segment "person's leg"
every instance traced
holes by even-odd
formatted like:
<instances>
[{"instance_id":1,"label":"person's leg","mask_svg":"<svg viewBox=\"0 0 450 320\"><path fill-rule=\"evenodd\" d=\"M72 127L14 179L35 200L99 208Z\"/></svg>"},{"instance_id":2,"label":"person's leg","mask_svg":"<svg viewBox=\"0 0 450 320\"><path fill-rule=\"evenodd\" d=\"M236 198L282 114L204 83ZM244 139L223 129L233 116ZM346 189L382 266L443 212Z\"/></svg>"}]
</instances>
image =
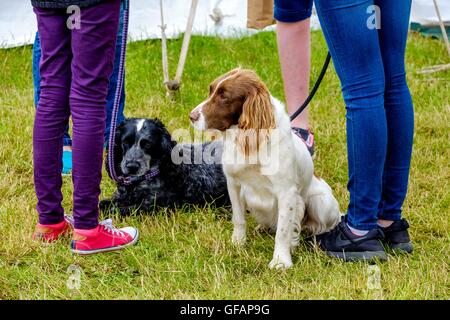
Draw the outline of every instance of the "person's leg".
<instances>
[{"instance_id":1,"label":"person's leg","mask_svg":"<svg viewBox=\"0 0 450 320\"><path fill-rule=\"evenodd\" d=\"M383 1L375 0L375 4L380 7L381 17L381 27L379 31L381 51L384 65L386 83L385 96L385 106L387 122L388 136L387 154L384 169L382 198L380 204L379 219L393 221L401 220L401 211L407 190L413 140L414 122L413 104L406 80L405 65L404 65L407 36L409 27L409 19L411 7L411 0L399 1Z\"/></svg>"},{"instance_id":2,"label":"person's leg","mask_svg":"<svg viewBox=\"0 0 450 320\"><path fill-rule=\"evenodd\" d=\"M109 79L113 69L115 48L120 8L120 0L110 0L81 10L81 28L72 30L72 83L70 97L73 125L73 160L74 203L73 207L74 215L74 230L71 248L74 253L84 255L121 249L136 243L138 239L138 233L137 229L129 227L118 229L113 226L110 219L98 223L98 200L100 191L106 108L106 99Z\"/></svg>"},{"instance_id":3,"label":"person's leg","mask_svg":"<svg viewBox=\"0 0 450 320\"><path fill-rule=\"evenodd\" d=\"M40 80L39 64L41 57L41 48L40 43L39 34L40 33L36 32L35 39L33 44L32 55L32 73L34 89L34 99L35 107L37 107L39 101L40 91Z\"/></svg>"},{"instance_id":4,"label":"person's leg","mask_svg":"<svg viewBox=\"0 0 450 320\"><path fill-rule=\"evenodd\" d=\"M34 88L34 97L35 107L39 106L38 105L40 94L40 82L41 80L39 68L39 64L41 57L41 48L40 43L39 32L36 32L35 40L33 45L32 62L32 72ZM62 173L66 174L70 172L72 168L71 143L71 138L69 134L69 124L67 124L65 128L63 139L63 156L62 158L63 162L63 166Z\"/></svg>"},{"instance_id":5,"label":"person's leg","mask_svg":"<svg viewBox=\"0 0 450 320\"><path fill-rule=\"evenodd\" d=\"M306 99L309 93L310 67L310 19L312 8L312 0L275 0L274 13L274 17L277 22L276 28L278 51L280 60L283 79L286 102L289 114L293 114ZM310 144L309 148L311 153L313 153L313 136L308 132L309 128L309 113L307 107L297 118L292 121L292 126L296 128L301 128L300 134L304 141Z\"/></svg>"},{"instance_id":6,"label":"person's leg","mask_svg":"<svg viewBox=\"0 0 450 320\"><path fill-rule=\"evenodd\" d=\"M81 28L72 30L72 80L70 96L70 101L73 124L73 170L72 174L74 185L74 200L73 208L75 229L94 229L98 224L98 201L100 190L106 109L106 98L109 79L113 69L115 46L119 20L120 0L111 0L81 10Z\"/></svg>"},{"instance_id":7,"label":"person's leg","mask_svg":"<svg viewBox=\"0 0 450 320\"><path fill-rule=\"evenodd\" d=\"M405 218L401 219L402 207L407 191L409 173L412 151L414 124L414 115L412 99L407 85L404 62L411 6L411 0L399 1L383 1L375 0L375 4L379 6L381 14L381 29L379 30L380 44L384 65L386 82L385 97L385 105L388 133L388 142L386 159L383 176L382 198L379 206L378 223L385 236L385 242L392 249L399 252L412 252L413 248L408 231L409 225Z\"/></svg>"},{"instance_id":8,"label":"person's leg","mask_svg":"<svg viewBox=\"0 0 450 320\"><path fill-rule=\"evenodd\" d=\"M384 72L377 30L367 28L367 8L373 4L373 0L316 0L316 6L323 31L334 62L335 68L340 80L347 111L347 140L349 169L349 178L348 187L350 194L350 202L348 208L348 222L350 226L363 230L369 230L377 227L377 219L378 205L381 198L382 177L386 153L387 141L386 115L384 108Z\"/></svg>"},{"instance_id":9,"label":"person's leg","mask_svg":"<svg viewBox=\"0 0 450 320\"><path fill-rule=\"evenodd\" d=\"M64 11L59 10L35 8L40 36L41 54L39 70L41 78L40 83L40 95L35 118L33 136L34 178L36 193L38 199L37 208L39 215L39 223L45 225L56 224L62 222L64 218L64 211L61 205L62 197L61 189L62 181L61 174L62 164L63 134L70 114L69 103L69 92L71 75L70 64L72 57L70 45L70 33L66 26L66 17Z\"/></svg>"},{"instance_id":10,"label":"person's leg","mask_svg":"<svg viewBox=\"0 0 450 320\"><path fill-rule=\"evenodd\" d=\"M384 92L385 86L383 65L377 30L368 28L367 21L370 16L367 13L368 6L373 5L373 0L315 0L317 11L326 40L331 53L336 71L339 77L347 112L347 142L350 202L347 216L331 231L316 237L319 245L328 255L346 260L370 260L374 258L385 260L388 258L380 241L383 236L377 225L377 215L382 189L382 178L387 146L387 129L384 105Z\"/></svg>"},{"instance_id":11,"label":"person's leg","mask_svg":"<svg viewBox=\"0 0 450 320\"><path fill-rule=\"evenodd\" d=\"M278 50L281 66L285 92L287 107L290 114L294 113L307 97L309 92L310 66L310 19L312 7L312 0L275 0L274 13L274 17L277 23L276 28ZM309 128L308 115L308 108L292 121L292 125L296 127Z\"/></svg>"},{"instance_id":12,"label":"person's leg","mask_svg":"<svg viewBox=\"0 0 450 320\"><path fill-rule=\"evenodd\" d=\"M117 36L115 51L114 65L113 72L110 78L107 96L106 111L106 123L104 136L105 146L106 149L107 147L110 131L111 120L118 79L120 57L122 48L122 34L123 28L124 8L125 2L123 1L121 2L120 15L119 26ZM123 89L120 97L118 114L117 121L118 124L122 122L125 118L124 116L125 96L125 78L123 84Z\"/></svg>"}]
</instances>

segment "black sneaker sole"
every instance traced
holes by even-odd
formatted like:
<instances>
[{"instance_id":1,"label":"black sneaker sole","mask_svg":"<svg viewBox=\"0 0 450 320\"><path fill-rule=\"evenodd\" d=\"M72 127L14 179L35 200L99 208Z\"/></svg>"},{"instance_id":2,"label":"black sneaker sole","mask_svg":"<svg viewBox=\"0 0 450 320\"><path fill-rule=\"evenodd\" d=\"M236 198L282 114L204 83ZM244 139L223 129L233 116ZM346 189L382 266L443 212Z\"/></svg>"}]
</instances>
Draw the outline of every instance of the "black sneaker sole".
<instances>
[{"instance_id":1,"label":"black sneaker sole","mask_svg":"<svg viewBox=\"0 0 450 320\"><path fill-rule=\"evenodd\" d=\"M387 261L388 258L387 255L384 251L374 251L352 252L346 252L342 251L338 252L326 251L325 253L329 256L350 262L355 261L371 261L376 260L383 261Z\"/></svg>"},{"instance_id":2,"label":"black sneaker sole","mask_svg":"<svg viewBox=\"0 0 450 320\"><path fill-rule=\"evenodd\" d=\"M413 246L411 242L406 242L408 243L402 243L388 244L388 245L392 251L396 252L394 253L402 254L406 253L407 254L411 254L413 251Z\"/></svg>"}]
</instances>

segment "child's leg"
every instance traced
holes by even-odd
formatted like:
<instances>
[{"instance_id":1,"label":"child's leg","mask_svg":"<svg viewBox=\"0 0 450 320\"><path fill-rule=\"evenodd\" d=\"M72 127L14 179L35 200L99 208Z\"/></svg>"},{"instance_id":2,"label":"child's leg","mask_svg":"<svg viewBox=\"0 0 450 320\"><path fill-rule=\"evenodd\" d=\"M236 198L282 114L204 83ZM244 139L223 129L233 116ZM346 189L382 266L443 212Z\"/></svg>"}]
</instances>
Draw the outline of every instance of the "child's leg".
<instances>
[{"instance_id":1,"label":"child's leg","mask_svg":"<svg viewBox=\"0 0 450 320\"><path fill-rule=\"evenodd\" d=\"M35 107L37 107L39 101L40 91L40 77L39 64L41 57L41 51L39 34L40 33L36 32L35 39L33 44L32 59L32 72L34 88L34 97Z\"/></svg>"},{"instance_id":2,"label":"child's leg","mask_svg":"<svg viewBox=\"0 0 450 320\"><path fill-rule=\"evenodd\" d=\"M32 70L34 89L34 95L35 107L39 106L38 105L40 94L40 84L41 78L40 76L39 65L41 57L41 49L39 33L37 31L36 34L33 46L32 61ZM65 130L63 139L63 143L64 147L70 148L72 143L71 138L69 134L69 126L67 123Z\"/></svg>"},{"instance_id":3,"label":"child's leg","mask_svg":"<svg viewBox=\"0 0 450 320\"><path fill-rule=\"evenodd\" d=\"M61 205L62 197L61 189L62 181L61 175L62 165L63 134L70 114L69 105L69 93L71 74L70 65L72 57L70 43L70 31L66 26L66 16L64 10L44 9L35 8L40 36L41 51L42 57L40 62L41 90L34 124L33 141L34 171L34 178L36 194L38 199L37 208L39 215L39 223L44 224L55 224L64 220L64 211Z\"/></svg>"},{"instance_id":4,"label":"child's leg","mask_svg":"<svg viewBox=\"0 0 450 320\"><path fill-rule=\"evenodd\" d=\"M112 0L87 8L82 8L80 17L81 25L79 29L72 30L72 50L73 54L72 67L72 82L70 96L70 101L73 124L73 170L72 174L74 185L74 200L73 209L76 229L91 229L96 227L98 223L98 200L100 192L100 187L102 164L102 156L104 139L106 98L109 80L113 67L116 40L119 18L120 0Z\"/></svg>"}]
</instances>

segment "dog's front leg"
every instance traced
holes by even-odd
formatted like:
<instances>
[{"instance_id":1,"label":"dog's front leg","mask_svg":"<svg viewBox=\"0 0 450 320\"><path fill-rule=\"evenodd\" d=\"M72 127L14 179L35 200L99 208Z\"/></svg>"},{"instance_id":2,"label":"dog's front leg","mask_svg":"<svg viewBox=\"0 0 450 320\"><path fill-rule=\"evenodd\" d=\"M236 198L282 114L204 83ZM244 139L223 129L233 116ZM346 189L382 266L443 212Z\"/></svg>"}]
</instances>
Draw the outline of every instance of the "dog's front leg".
<instances>
[{"instance_id":1,"label":"dog's front leg","mask_svg":"<svg viewBox=\"0 0 450 320\"><path fill-rule=\"evenodd\" d=\"M269 268L284 269L290 268L292 265L292 261L290 249L291 249L291 243L293 235L293 228L297 212L300 208L298 208L298 197L296 188L292 187L286 192L280 192L278 198L278 217L277 228L275 238L275 247L272 260L269 265Z\"/></svg>"},{"instance_id":2,"label":"dog's front leg","mask_svg":"<svg viewBox=\"0 0 450 320\"><path fill-rule=\"evenodd\" d=\"M232 207L232 220L234 228L233 230L232 239L233 244L240 245L244 244L246 239L246 222L244 209L241 201L240 192L240 187L230 176L227 180L228 191Z\"/></svg>"}]
</instances>

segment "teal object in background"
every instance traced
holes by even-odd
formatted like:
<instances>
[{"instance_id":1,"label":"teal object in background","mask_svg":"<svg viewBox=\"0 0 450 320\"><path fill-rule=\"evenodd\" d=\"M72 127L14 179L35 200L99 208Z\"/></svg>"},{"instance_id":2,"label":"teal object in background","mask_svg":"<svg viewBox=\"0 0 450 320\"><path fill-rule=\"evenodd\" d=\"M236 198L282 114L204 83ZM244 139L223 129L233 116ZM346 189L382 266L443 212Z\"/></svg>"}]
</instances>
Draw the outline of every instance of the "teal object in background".
<instances>
[{"instance_id":1,"label":"teal object in background","mask_svg":"<svg viewBox=\"0 0 450 320\"><path fill-rule=\"evenodd\" d=\"M441 39L443 38L443 35L439 26L438 25L434 26L428 26L420 25L422 24L416 22L412 22L410 26L410 29L417 32L421 33L423 35ZM450 40L450 27L446 25L446 29L449 40Z\"/></svg>"},{"instance_id":2,"label":"teal object in background","mask_svg":"<svg viewBox=\"0 0 450 320\"><path fill-rule=\"evenodd\" d=\"M72 151L66 150L64 150L63 153L62 162L63 160L63 166L62 173L63 175L67 175L71 173L72 169Z\"/></svg>"}]
</instances>

